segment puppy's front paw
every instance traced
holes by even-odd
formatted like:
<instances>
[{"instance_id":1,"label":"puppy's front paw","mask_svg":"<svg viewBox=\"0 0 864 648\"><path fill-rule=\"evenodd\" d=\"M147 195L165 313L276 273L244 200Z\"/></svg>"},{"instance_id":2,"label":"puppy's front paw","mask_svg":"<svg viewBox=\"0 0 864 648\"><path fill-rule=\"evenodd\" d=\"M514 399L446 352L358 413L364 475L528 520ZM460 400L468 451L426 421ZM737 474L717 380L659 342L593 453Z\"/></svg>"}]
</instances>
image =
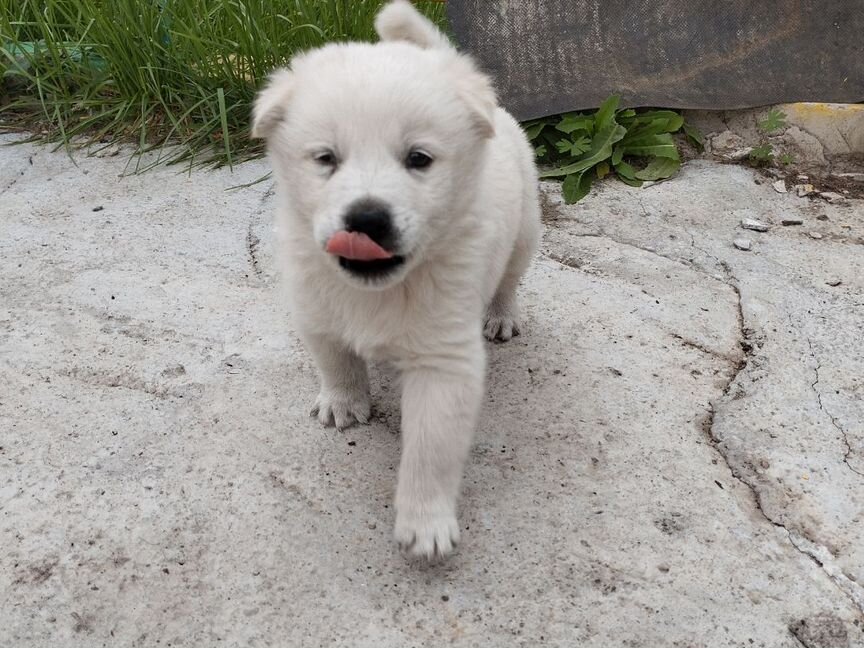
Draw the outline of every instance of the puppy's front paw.
<instances>
[{"instance_id":1,"label":"puppy's front paw","mask_svg":"<svg viewBox=\"0 0 864 648\"><path fill-rule=\"evenodd\" d=\"M319 393L310 416L317 417L321 424L328 427L333 426L340 430L348 427L357 422L364 425L368 423L371 411L369 396L365 392L346 390L323 390Z\"/></svg>"},{"instance_id":2,"label":"puppy's front paw","mask_svg":"<svg viewBox=\"0 0 864 648\"><path fill-rule=\"evenodd\" d=\"M486 315L486 319L484 325L484 335L488 340L493 341L497 340L504 341L509 341L511 338L520 334L519 323L517 315L510 310L499 310L494 308L490 308Z\"/></svg>"},{"instance_id":3,"label":"puppy's front paw","mask_svg":"<svg viewBox=\"0 0 864 648\"><path fill-rule=\"evenodd\" d=\"M409 556L424 558L428 560L446 556L451 553L459 541L459 529L455 512L450 508L444 507L421 510L413 507L407 507L406 510L397 510L397 515L394 536L402 551Z\"/></svg>"}]
</instances>

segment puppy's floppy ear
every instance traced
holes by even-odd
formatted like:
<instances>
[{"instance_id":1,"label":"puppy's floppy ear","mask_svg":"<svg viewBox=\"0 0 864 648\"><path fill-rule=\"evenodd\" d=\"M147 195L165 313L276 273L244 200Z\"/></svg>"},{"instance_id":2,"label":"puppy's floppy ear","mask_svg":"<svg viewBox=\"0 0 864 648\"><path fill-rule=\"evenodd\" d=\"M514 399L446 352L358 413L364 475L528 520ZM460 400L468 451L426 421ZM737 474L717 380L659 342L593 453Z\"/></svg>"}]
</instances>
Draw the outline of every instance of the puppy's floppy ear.
<instances>
[{"instance_id":1,"label":"puppy's floppy ear","mask_svg":"<svg viewBox=\"0 0 864 648\"><path fill-rule=\"evenodd\" d=\"M393 0L380 11L375 20L375 28L377 33L382 41L406 41L414 44L424 49L453 49L452 45L445 35L428 19L424 16L407 0Z\"/></svg>"},{"instance_id":2,"label":"puppy's floppy ear","mask_svg":"<svg viewBox=\"0 0 864 648\"><path fill-rule=\"evenodd\" d=\"M252 138L265 138L269 136L277 125L284 120L287 107L293 91L294 84L293 73L288 69L282 69L271 74L266 86L260 91L256 99L253 111L252 130Z\"/></svg>"},{"instance_id":3,"label":"puppy's floppy ear","mask_svg":"<svg viewBox=\"0 0 864 648\"><path fill-rule=\"evenodd\" d=\"M459 96L471 112L472 124L479 135L484 138L490 138L494 136L494 116L498 105L493 85L489 77L478 71L472 60L463 55L459 55L453 63L451 69L455 77L455 87Z\"/></svg>"}]
</instances>

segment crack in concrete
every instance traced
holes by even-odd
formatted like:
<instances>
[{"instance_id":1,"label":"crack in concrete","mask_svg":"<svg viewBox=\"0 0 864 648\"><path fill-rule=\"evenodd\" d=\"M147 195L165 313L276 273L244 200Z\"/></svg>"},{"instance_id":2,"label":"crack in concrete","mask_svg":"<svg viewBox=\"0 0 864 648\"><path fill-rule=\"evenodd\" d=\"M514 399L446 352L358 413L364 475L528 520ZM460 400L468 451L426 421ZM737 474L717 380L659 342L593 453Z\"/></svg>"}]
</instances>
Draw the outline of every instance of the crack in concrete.
<instances>
[{"instance_id":1,"label":"crack in concrete","mask_svg":"<svg viewBox=\"0 0 864 648\"><path fill-rule=\"evenodd\" d=\"M836 559L828 548L811 540L796 532L786 529L790 541L799 552L807 556L820 567L823 572L827 574L837 588L849 598L861 613L861 617L864 618L864 588L848 576L837 563Z\"/></svg>"},{"instance_id":2,"label":"crack in concrete","mask_svg":"<svg viewBox=\"0 0 864 648\"><path fill-rule=\"evenodd\" d=\"M712 402L702 427L710 444L721 458L733 478L746 488L759 515L771 526L782 529L792 549L806 557L824 573L839 592L850 601L864 618L864 588L848 577L837 564L833 556L827 548L812 541L769 516L764 508L756 486L747 481L737 470L721 447L721 440L713 431L717 409ZM578 237L605 238L615 243L631 247L686 266L710 278L721 281L735 292L740 346L742 350L742 357L734 362L728 358L722 358L731 364L733 371L723 388L720 401L728 404L730 394L740 375L745 371L754 352L753 330L747 327L743 309L742 296L738 281L728 263L710 252L696 245L695 235L688 230L691 240L691 247L713 260L723 273L722 278L711 273L696 263L664 255L655 250L617 239L601 231L574 235ZM561 218L548 212L558 212L544 192L544 222L550 225ZM566 263L564 259L543 255L570 268L579 268L575 263ZM844 433L848 450L847 459L852 450ZM800 643L799 637L793 637Z\"/></svg>"},{"instance_id":3,"label":"crack in concrete","mask_svg":"<svg viewBox=\"0 0 864 648\"><path fill-rule=\"evenodd\" d=\"M783 523L775 520L765 511L758 491L755 485L746 480L737 470L721 447L721 439L715 434L713 429L717 410L712 402L707 418L703 423L703 428L710 442L725 463L732 477L746 488L750 494L756 509L764 520L773 526L783 530L790 544L797 552L810 559L821 571L827 575L836 588L852 602L864 618L864 589L847 576L837 564L833 556L827 548L810 540L797 531L791 530ZM730 284L738 297L739 325L741 345L744 355L723 390L723 394L720 400L726 400L739 376L746 368L753 353L753 345L747 341L752 335L752 331L744 326L744 318L740 291L737 285Z\"/></svg>"},{"instance_id":4,"label":"crack in concrete","mask_svg":"<svg viewBox=\"0 0 864 648\"><path fill-rule=\"evenodd\" d=\"M845 132L838 127L835 126L835 130L840 136L842 138L848 149L848 153L855 153L855 147L850 141Z\"/></svg>"},{"instance_id":5,"label":"crack in concrete","mask_svg":"<svg viewBox=\"0 0 864 648\"><path fill-rule=\"evenodd\" d=\"M58 375L77 381L94 388L118 388L138 392L161 399L171 398L182 399L192 395L201 387L193 383L187 383L179 385L170 385L154 380L146 380L134 374L131 367L118 371L103 370L80 367L74 367L70 369L61 370Z\"/></svg>"},{"instance_id":6,"label":"crack in concrete","mask_svg":"<svg viewBox=\"0 0 864 648\"><path fill-rule=\"evenodd\" d=\"M706 346L703 344L689 339L677 333L670 333L671 337L676 340L682 345L696 350L702 353L722 360L734 366L738 361L738 359L730 357Z\"/></svg>"},{"instance_id":7,"label":"crack in concrete","mask_svg":"<svg viewBox=\"0 0 864 648\"><path fill-rule=\"evenodd\" d=\"M808 646L797 637L794 632L790 629L790 634L795 641L798 645L802 646L802 648L812 648Z\"/></svg>"},{"instance_id":8,"label":"crack in concrete","mask_svg":"<svg viewBox=\"0 0 864 648\"><path fill-rule=\"evenodd\" d=\"M11 182L10 182L1 190L0 191L0 197L4 194L14 186L18 181L20 176L16 176L18 177L13 178Z\"/></svg>"},{"instance_id":9,"label":"crack in concrete","mask_svg":"<svg viewBox=\"0 0 864 648\"><path fill-rule=\"evenodd\" d=\"M696 245L695 236L690 230L684 230L691 236L691 247L712 259L723 272L725 278L724 282L738 292L737 282L728 263L710 252ZM738 293L739 301L740 306L740 293ZM707 274L708 274L706 270L701 270Z\"/></svg>"},{"instance_id":10,"label":"crack in concrete","mask_svg":"<svg viewBox=\"0 0 864 648\"><path fill-rule=\"evenodd\" d=\"M716 281L720 281L737 292L737 288L728 281L721 280L698 266L686 263L682 259L664 255L651 248L642 247L632 243L614 238L602 232L598 233L590 233L574 234L573 236L580 238L603 238L622 246L629 247L651 254L678 264ZM698 342L689 339L677 333L670 333L671 337L686 346L734 365L738 360L709 348ZM560 254L550 251L542 255L546 258L573 269L584 271L584 264L574 257ZM645 290L641 289L643 293L653 298L655 297ZM728 266L724 265L724 269L728 271ZM739 321L744 316L739 314ZM737 300L740 304L740 294Z\"/></svg>"},{"instance_id":11,"label":"crack in concrete","mask_svg":"<svg viewBox=\"0 0 864 648\"><path fill-rule=\"evenodd\" d=\"M0 197L4 194L17 184L20 179L26 175L25 171L22 170L9 182L0 191ZM29 166L32 167L33 165L33 159L36 154L34 153L28 157Z\"/></svg>"},{"instance_id":12,"label":"crack in concrete","mask_svg":"<svg viewBox=\"0 0 864 648\"><path fill-rule=\"evenodd\" d=\"M245 239L247 252L252 270L259 279L263 276L263 272L260 266L260 261L258 251L261 240L253 231L256 223L256 216L260 213L261 207L274 193L274 185L272 185L263 194L256 209L251 213Z\"/></svg>"},{"instance_id":13,"label":"crack in concrete","mask_svg":"<svg viewBox=\"0 0 864 648\"><path fill-rule=\"evenodd\" d=\"M252 230L254 221L251 221L246 235L246 247L252 269L255 275L260 278L262 275L262 271L260 267L258 256L258 248L260 244L260 238L254 234Z\"/></svg>"},{"instance_id":14,"label":"crack in concrete","mask_svg":"<svg viewBox=\"0 0 864 648\"><path fill-rule=\"evenodd\" d=\"M600 231L594 232L587 232L570 235L577 238L592 238L605 239L619 245L631 248L654 255L698 272L712 278L716 278L709 273L680 258L664 254L659 252L655 249L648 247L644 247L632 242L618 239L611 236L601 229ZM577 267L561 261L560 262L571 267ZM552 258L548 253L547 258ZM552 259L558 261L558 259Z\"/></svg>"},{"instance_id":15,"label":"crack in concrete","mask_svg":"<svg viewBox=\"0 0 864 648\"><path fill-rule=\"evenodd\" d=\"M815 380L811 384L811 388L816 395L818 404L821 411L828 417L835 428L840 434L845 448L845 452L843 458L843 463L854 473L864 478L864 473L856 469L849 461L852 454L852 447L845 429L839 424L837 419L824 405L821 391L817 386L821 380L820 372L822 365L815 353L811 339L807 337L807 341L811 356L816 364L814 368Z\"/></svg>"},{"instance_id":16,"label":"crack in concrete","mask_svg":"<svg viewBox=\"0 0 864 648\"><path fill-rule=\"evenodd\" d=\"M18 182L24 174L22 170L18 175L13 178L11 182L7 183L6 186L0 189L0 197L4 194L17 184Z\"/></svg>"},{"instance_id":17,"label":"crack in concrete","mask_svg":"<svg viewBox=\"0 0 864 648\"><path fill-rule=\"evenodd\" d=\"M826 574L837 589L852 602L864 619L864 589L847 576L837 565L833 556L827 548L808 539L798 532L791 530L784 524L775 520L765 511L757 488L740 474L721 447L721 439L713 432L716 410L713 402L703 426L710 442L725 463L732 477L747 489L759 514L771 525L783 530L790 544L797 552L810 559L822 572ZM716 259L727 275L727 284L736 292L737 302L740 344L743 352L743 356L724 387L721 401L728 402L729 395L738 378L748 365L754 351L754 346L750 341L754 332L745 326L741 292L737 280L728 265L707 252L702 251Z\"/></svg>"},{"instance_id":18,"label":"crack in concrete","mask_svg":"<svg viewBox=\"0 0 864 648\"><path fill-rule=\"evenodd\" d=\"M771 525L783 530L793 550L810 559L831 581L840 593L849 599L864 618L864 589L847 576L837 564L829 550L825 547L788 528L784 524L773 519L765 510L756 486L747 481L737 470L720 446L721 439L714 434L714 421L717 410L712 402L703 426L710 444L721 458L734 479L743 485L750 494L755 507L762 518ZM742 356L736 360L716 356L730 363L733 370L723 389L720 401L729 402L729 396L741 373L745 371L754 352L754 331L746 326L742 296L738 281L728 263L696 245L695 236L690 231L691 246L713 260L722 269L724 278L720 280L732 289L736 296L737 319ZM619 241L604 234L583 236L599 236L620 244L627 245L682 264L681 259L672 259L656 252L630 243ZM719 279L696 264L688 266L711 278ZM851 449L846 438L850 454Z\"/></svg>"},{"instance_id":19,"label":"crack in concrete","mask_svg":"<svg viewBox=\"0 0 864 648\"><path fill-rule=\"evenodd\" d=\"M633 242L620 239L610 235L605 231L601 229L591 232L585 232L571 235L578 238L595 238L606 239L614 243L642 251L694 270L709 277L714 278L710 273L686 260L659 252L655 249L642 246ZM550 227L554 227L557 222L564 220L560 214L559 205L554 203L547 192L541 189L540 193L542 218L543 223ZM578 268L578 267L547 254L546 257L570 267ZM640 199L640 204L644 216L650 216ZM571 221L575 224L581 224L576 221Z\"/></svg>"},{"instance_id":20,"label":"crack in concrete","mask_svg":"<svg viewBox=\"0 0 864 648\"><path fill-rule=\"evenodd\" d=\"M573 257L561 255L553 252L546 253L541 253L541 256L572 269L581 270L583 266L583 264Z\"/></svg>"}]
</instances>

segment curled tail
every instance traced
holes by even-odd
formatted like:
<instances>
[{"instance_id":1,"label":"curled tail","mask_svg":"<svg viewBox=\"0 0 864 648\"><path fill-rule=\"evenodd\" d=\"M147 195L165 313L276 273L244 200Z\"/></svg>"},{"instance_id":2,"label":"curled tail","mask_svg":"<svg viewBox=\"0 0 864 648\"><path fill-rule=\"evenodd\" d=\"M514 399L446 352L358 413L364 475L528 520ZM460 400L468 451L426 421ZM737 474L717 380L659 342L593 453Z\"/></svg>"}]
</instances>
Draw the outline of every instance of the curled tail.
<instances>
[{"instance_id":1,"label":"curled tail","mask_svg":"<svg viewBox=\"0 0 864 648\"><path fill-rule=\"evenodd\" d=\"M382 41L406 41L414 44L424 49L453 49L452 45L446 36L428 19L424 16L407 0L393 0L380 11L375 20L375 29Z\"/></svg>"}]
</instances>

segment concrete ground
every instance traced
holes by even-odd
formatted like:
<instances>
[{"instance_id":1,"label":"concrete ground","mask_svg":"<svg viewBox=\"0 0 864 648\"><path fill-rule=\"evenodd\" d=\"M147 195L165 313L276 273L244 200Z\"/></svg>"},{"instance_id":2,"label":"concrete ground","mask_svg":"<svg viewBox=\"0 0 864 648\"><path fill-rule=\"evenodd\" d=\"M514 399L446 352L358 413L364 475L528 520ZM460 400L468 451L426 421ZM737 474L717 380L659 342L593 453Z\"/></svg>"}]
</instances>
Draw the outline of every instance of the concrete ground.
<instances>
[{"instance_id":1,"label":"concrete ground","mask_svg":"<svg viewBox=\"0 0 864 648\"><path fill-rule=\"evenodd\" d=\"M0 149L0 646L147 646L483 646L856 648L864 645L864 206L852 200L837 204L775 192L770 182L741 167L693 161L672 181L641 190L606 181L578 206L562 207L555 185L545 185L547 230L542 250L521 290L527 318L524 334L509 344L491 346L488 397L462 498L463 542L451 560L430 567L404 561L391 542L392 500L399 449L397 383L385 367L373 370L374 422L342 432L321 428L307 415L317 389L313 363L297 341L281 302L271 254L273 199L266 183L226 192L265 173L263 161L228 171L183 173L172 167L123 178L123 157L77 158L26 145ZM770 224L765 234L739 228L744 217ZM736 250L734 239L749 239L751 251Z\"/></svg>"}]
</instances>

